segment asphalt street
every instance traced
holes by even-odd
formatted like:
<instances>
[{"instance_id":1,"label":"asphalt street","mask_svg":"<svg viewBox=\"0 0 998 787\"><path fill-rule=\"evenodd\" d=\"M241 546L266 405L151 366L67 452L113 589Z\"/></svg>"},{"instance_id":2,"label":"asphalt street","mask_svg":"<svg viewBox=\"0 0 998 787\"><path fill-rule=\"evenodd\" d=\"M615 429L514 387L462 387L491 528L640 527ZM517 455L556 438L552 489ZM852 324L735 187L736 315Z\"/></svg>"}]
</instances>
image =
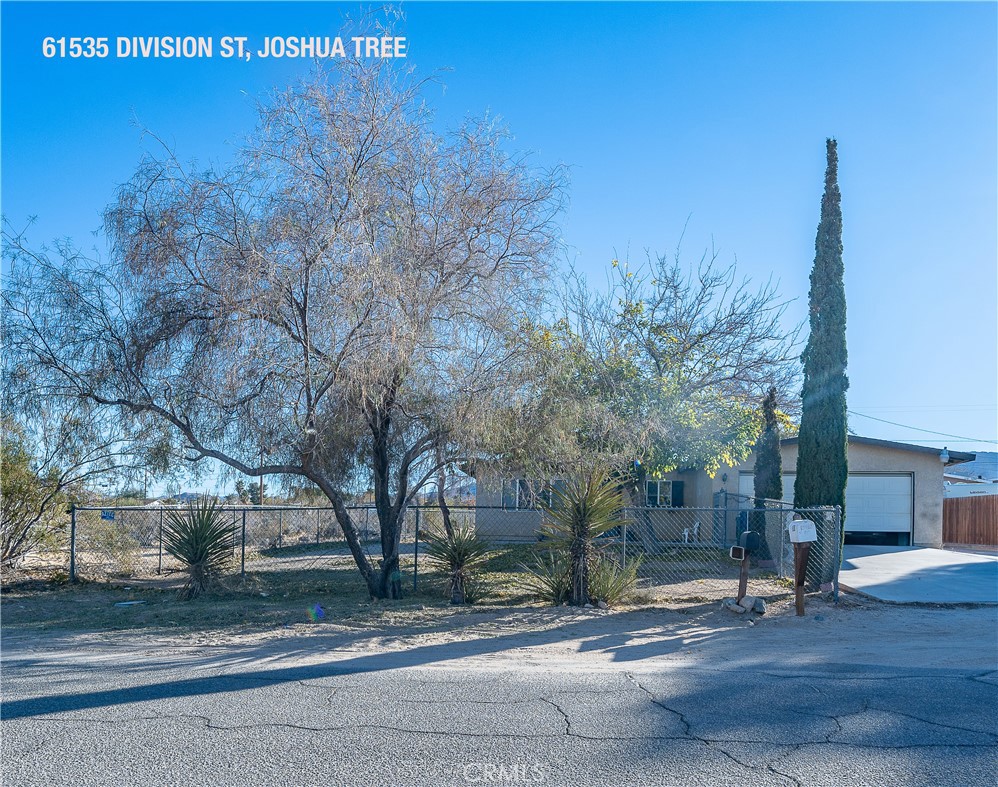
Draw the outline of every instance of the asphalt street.
<instances>
[{"instance_id":1,"label":"asphalt street","mask_svg":"<svg viewBox=\"0 0 998 787\"><path fill-rule=\"evenodd\" d=\"M912 643L876 659L877 642L840 643L866 629L825 631L812 647L788 649L784 635L740 629L686 631L680 640L670 640L668 626L648 634L647 621L620 620L621 631L587 640L583 620L570 648L535 658L536 636L514 637L488 649L447 642L379 652L327 647L310 639L259 646L157 647L15 637L4 642L2 749L4 785L464 785L470 784L651 785L978 785L998 782L998 676L982 642L961 669L960 657L918 656L918 629L935 638L913 612ZM987 623L994 609L971 613ZM993 626L979 632L993 638Z\"/></svg>"}]
</instances>

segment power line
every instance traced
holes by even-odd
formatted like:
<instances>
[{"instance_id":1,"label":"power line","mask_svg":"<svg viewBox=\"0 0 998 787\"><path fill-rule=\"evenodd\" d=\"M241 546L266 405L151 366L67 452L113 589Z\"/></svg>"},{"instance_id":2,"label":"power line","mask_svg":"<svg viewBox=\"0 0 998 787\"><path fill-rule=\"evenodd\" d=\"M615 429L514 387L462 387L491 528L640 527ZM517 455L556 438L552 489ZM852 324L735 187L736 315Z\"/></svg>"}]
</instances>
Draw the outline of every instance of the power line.
<instances>
[{"instance_id":1,"label":"power line","mask_svg":"<svg viewBox=\"0 0 998 787\"><path fill-rule=\"evenodd\" d=\"M924 438L920 436L912 437L895 437L890 439L897 442L902 442L910 440L916 440L920 443L941 443L945 444L962 443L975 443L998 444L998 440L981 440L961 439L947 438L949 439L933 438Z\"/></svg>"},{"instance_id":2,"label":"power line","mask_svg":"<svg viewBox=\"0 0 998 787\"><path fill-rule=\"evenodd\" d=\"M899 412L905 413L928 412L933 414L950 412L959 413L990 412L998 412L998 404L983 404L981 405L923 405L901 406L869 406L857 405L870 412L882 412L886 413Z\"/></svg>"},{"instance_id":3,"label":"power line","mask_svg":"<svg viewBox=\"0 0 998 787\"><path fill-rule=\"evenodd\" d=\"M920 428L866 415L850 410L846 410L849 414L865 418L887 424L913 430L914 431L938 435L967 442L998 443L998 440L989 440L977 438L971 438L930 430Z\"/></svg>"}]
</instances>

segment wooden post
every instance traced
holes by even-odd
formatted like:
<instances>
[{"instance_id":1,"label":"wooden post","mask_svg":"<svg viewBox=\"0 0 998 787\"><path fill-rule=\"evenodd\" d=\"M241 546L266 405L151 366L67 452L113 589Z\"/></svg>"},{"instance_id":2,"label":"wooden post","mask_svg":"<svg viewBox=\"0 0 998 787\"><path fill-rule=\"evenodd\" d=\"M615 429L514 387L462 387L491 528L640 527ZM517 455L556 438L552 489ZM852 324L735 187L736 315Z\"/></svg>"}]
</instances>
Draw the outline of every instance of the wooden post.
<instances>
[{"instance_id":1,"label":"wooden post","mask_svg":"<svg viewBox=\"0 0 998 787\"><path fill-rule=\"evenodd\" d=\"M743 558L740 563L740 570L738 592L736 602L740 603L747 593L747 583L750 557L748 551L746 550Z\"/></svg>"}]
</instances>

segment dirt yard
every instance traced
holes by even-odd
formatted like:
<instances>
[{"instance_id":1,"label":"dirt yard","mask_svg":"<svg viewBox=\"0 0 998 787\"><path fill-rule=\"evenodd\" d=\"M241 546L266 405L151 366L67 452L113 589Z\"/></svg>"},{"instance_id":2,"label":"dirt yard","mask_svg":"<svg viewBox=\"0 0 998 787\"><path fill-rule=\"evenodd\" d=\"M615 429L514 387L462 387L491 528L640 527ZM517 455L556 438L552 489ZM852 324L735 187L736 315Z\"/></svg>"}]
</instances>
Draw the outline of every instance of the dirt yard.
<instances>
[{"instance_id":1,"label":"dirt yard","mask_svg":"<svg viewBox=\"0 0 998 787\"><path fill-rule=\"evenodd\" d=\"M769 596L767 614L733 615L715 602L671 606L658 602L613 610L557 608L535 604L453 607L443 601L441 589L428 582L420 594L398 601L371 601L356 582L330 583L328 572L254 575L192 602L178 603L171 589L161 586L86 584L81 586L23 585L5 589L0 604L3 639L7 644L89 648L208 648L324 654L404 653L447 646L448 660L459 658L468 664L503 653L514 656L518 663L587 665L593 668L623 659L670 657L721 659L750 659L754 641L771 653L783 651L788 659L803 645L851 663L883 663L885 643L891 643L896 663L990 669L996 668L998 621L994 608L934 608L887 605L844 593L835 605L828 596L808 596L806 617L796 618L790 593ZM323 618L315 615L315 604L322 606Z\"/></svg>"}]
</instances>

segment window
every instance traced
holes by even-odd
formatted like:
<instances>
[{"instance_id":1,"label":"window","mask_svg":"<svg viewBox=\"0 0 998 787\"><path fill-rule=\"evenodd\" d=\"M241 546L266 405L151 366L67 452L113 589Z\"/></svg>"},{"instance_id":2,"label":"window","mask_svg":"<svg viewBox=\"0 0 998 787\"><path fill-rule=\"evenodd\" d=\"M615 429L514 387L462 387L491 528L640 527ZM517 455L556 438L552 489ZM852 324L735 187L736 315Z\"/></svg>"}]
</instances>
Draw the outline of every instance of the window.
<instances>
[{"instance_id":1,"label":"window","mask_svg":"<svg viewBox=\"0 0 998 787\"><path fill-rule=\"evenodd\" d=\"M646 482L647 493L646 498L647 507L672 507L672 481L664 480L650 480Z\"/></svg>"},{"instance_id":2,"label":"window","mask_svg":"<svg viewBox=\"0 0 998 787\"><path fill-rule=\"evenodd\" d=\"M684 482L673 480L648 480L646 484L646 506L651 507L684 507Z\"/></svg>"},{"instance_id":3,"label":"window","mask_svg":"<svg viewBox=\"0 0 998 787\"><path fill-rule=\"evenodd\" d=\"M531 479L515 479L503 481L502 494L502 507L511 510L528 510L535 509L543 505L550 505L552 501L552 489L563 492L565 483L561 480L547 481Z\"/></svg>"}]
</instances>

